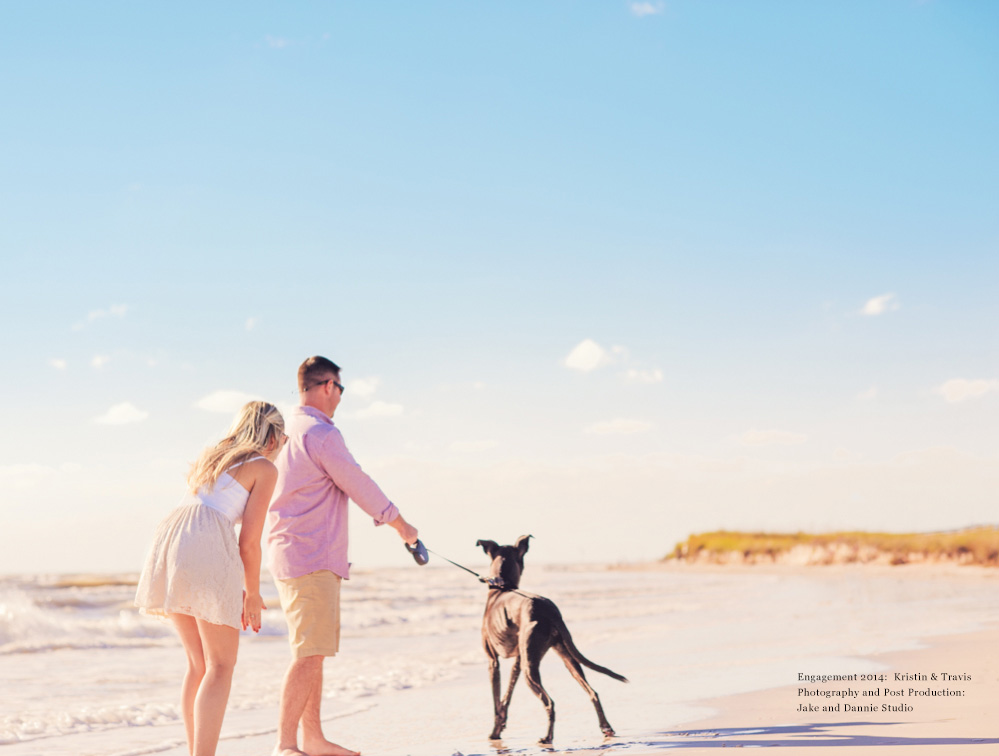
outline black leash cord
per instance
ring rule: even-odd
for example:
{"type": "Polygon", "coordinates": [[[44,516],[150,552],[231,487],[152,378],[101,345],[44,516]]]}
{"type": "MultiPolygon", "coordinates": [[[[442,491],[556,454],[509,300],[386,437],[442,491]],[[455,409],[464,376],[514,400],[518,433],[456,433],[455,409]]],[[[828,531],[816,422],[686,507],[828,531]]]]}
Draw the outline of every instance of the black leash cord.
{"type": "Polygon", "coordinates": [[[480,575],[472,570],[451,560],[428,548],[427,549],[428,552],[433,554],[455,566],[475,576],[482,582],[490,583],[490,579],[484,578],[480,575]]]}
{"type": "Polygon", "coordinates": [[[504,589],[499,578],[491,578],[483,577],[477,573],[470,569],[451,560],[424,546],[426,551],[475,576],[481,582],[488,584],[491,588],[495,588],[501,590],[505,590],[522,596],[526,598],[533,598],[516,589],[504,589]]]}

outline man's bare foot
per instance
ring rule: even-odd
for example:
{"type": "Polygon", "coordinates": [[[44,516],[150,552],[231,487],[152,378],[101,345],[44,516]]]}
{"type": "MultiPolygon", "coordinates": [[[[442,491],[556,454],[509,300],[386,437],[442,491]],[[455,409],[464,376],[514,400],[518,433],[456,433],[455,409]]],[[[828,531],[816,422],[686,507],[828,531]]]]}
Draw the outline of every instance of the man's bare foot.
{"type": "Polygon", "coordinates": [[[351,750],[329,741],[324,738],[313,741],[303,739],[302,746],[308,756],[360,756],[360,752],[351,750]]]}

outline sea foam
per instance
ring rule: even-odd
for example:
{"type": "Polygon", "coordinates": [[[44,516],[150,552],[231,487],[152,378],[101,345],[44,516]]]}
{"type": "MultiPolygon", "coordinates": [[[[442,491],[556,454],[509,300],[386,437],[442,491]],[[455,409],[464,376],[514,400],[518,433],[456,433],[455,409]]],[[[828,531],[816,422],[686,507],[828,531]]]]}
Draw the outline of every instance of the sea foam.
{"type": "Polygon", "coordinates": [[[86,649],[154,645],[168,641],[173,636],[169,627],[142,621],[135,612],[121,606],[125,598],[119,596],[111,600],[106,596],[89,598],[82,596],[51,595],[46,587],[0,586],[0,655],[51,651],[59,649],[86,649]]]}

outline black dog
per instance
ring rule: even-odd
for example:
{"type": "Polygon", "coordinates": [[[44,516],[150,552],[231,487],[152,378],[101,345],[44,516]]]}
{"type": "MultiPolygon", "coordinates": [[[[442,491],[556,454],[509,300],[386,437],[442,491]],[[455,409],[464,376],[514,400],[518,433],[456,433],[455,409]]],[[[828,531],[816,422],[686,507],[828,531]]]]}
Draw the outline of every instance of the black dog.
{"type": "Polygon", "coordinates": [[[489,659],[495,711],[494,727],[490,737],[498,740],[505,725],[513,688],[523,666],[527,683],[532,691],[542,702],[547,712],[549,724],[547,733],[539,742],[545,744],[552,742],[555,715],[553,701],[541,685],[539,663],[551,647],[560,655],[569,671],[589,695],[596,711],[601,729],[606,736],[613,736],[614,732],[604,714],[598,695],[586,681],[581,664],[626,683],[626,678],[585,658],[576,647],[556,605],[549,599],[517,590],[524,565],[523,557],[528,549],[529,536],[521,536],[513,546],[501,546],[490,540],[476,541],[492,559],[489,580],[490,587],[483,620],[482,632],[484,647],[489,659]],[[499,657],[514,657],[509,686],[501,701],[499,663],[499,657]]]}

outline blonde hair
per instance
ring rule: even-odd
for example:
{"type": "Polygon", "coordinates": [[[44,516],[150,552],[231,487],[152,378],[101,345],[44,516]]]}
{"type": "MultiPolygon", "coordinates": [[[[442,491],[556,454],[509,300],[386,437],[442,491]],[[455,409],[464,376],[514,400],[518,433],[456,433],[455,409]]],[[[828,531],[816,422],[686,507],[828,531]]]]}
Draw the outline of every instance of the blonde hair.
{"type": "Polygon", "coordinates": [[[200,488],[213,486],[221,474],[234,465],[266,451],[272,440],[277,441],[284,432],[284,421],[276,406],[262,401],[251,401],[241,409],[225,437],[213,447],[206,448],[192,467],[187,480],[190,490],[196,493],[200,488]]]}

